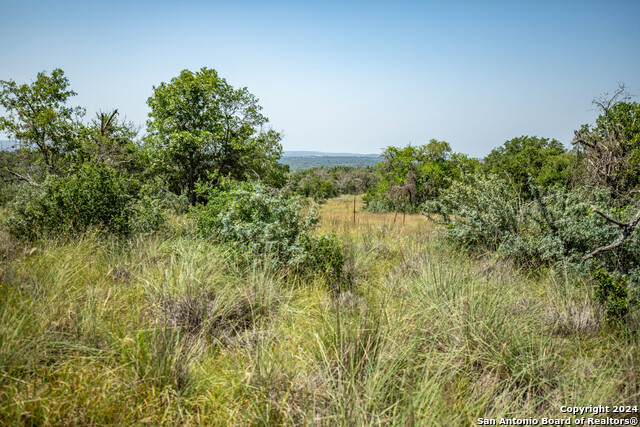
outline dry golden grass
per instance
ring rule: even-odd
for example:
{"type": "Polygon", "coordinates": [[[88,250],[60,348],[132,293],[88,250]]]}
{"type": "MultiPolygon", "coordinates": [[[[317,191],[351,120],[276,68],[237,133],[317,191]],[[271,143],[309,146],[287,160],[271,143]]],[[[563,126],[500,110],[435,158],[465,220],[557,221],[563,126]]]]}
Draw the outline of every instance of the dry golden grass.
{"type": "Polygon", "coordinates": [[[333,230],[341,234],[346,234],[350,235],[371,232],[380,232],[403,235],[414,235],[418,233],[432,232],[433,225],[424,215],[397,213],[371,213],[364,210],[364,204],[361,196],[345,196],[328,200],[322,207],[320,211],[321,216],[320,231],[327,232],[333,230]],[[354,213],[354,199],[355,203],[355,216],[354,213]]]}

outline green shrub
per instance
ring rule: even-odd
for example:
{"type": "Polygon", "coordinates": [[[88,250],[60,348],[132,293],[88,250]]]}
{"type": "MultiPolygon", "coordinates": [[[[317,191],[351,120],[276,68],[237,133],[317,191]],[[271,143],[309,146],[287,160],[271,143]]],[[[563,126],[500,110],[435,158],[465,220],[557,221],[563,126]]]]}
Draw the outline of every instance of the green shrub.
{"type": "Polygon", "coordinates": [[[627,313],[629,308],[628,293],[628,278],[624,275],[611,274],[604,270],[598,266],[594,266],[593,277],[596,283],[595,296],[596,301],[600,302],[605,308],[606,317],[610,320],[616,320],[621,319],[627,313]]]}
{"type": "Polygon", "coordinates": [[[493,176],[487,178],[479,175],[475,175],[463,181],[454,182],[448,191],[437,200],[427,202],[423,207],[423,212],[432,217],[438,216],[447,224],[449,237],[457,244],[482,251],[488,250],[492,251],[497,249],[510,235],[517,234],[519,228],[518,207],[518,201],[510,185],[504,180],[493,176]]]}
{"type": "Polygon", "coordinates": [[[575,160],[571,154],[567,153],[562,143],[553,139],[541,138],[534,136],[522,136],[506,141],[503,145],[492,150],[483,163],[483,169],[489,174],[493,174],[503,177],[507,177],[522,197],[526,199],[532,199],[533,195],[529,190],[529,180],[533,180],[536,185],[546,188],[556,185],[568,185],[571,181],[575,160]]]}
{"type": "Polygon", "coordinates": [[[337,166],[335,167],[319,167],[303,170],[295,170],[290,173],[287,178],[287,183],[284,190],[290,193],[294,193],[306,197],[313,197],[317,202],[343,194],[360,194],[374,187],[378,182],[378,178],[373,167],[359,167],[337,166]]]}
{"type": "Polygon", "coordinates": [[[440,200],[428,203],[424,207],[425,213],[434,217],[443,218],[447,225],[449,238],[458,245],[479,253],[494,252],[519,264],[534,268],[542,266],[554,266],[580,274],[584,277],[592,276],[596,283],[596,299],[605,306],[609,317],[621,317],[626,311],[626,301],[635,301],[640,290],[640,234],[636,229],[623,244],[611,250],[600,253],[596,258],[585,262],[583,257],[597,248],[610,244],[618,238],[620,230],[596,212],[600,211],[613,218],[623,221],[637,211],[637,207],[629,205],[624,208],[615,208],[609,192],[602,190],[567,189],[563,187],[554,187],[543,196],[539,187],[529,186],[534,200],[524,203],[519,200],[508,182],[496,177],[477,177],[465,183],[456,182],[440,200]],[[596,274],[588,268],[598,262],[596,274]]]}
{"type": "Polygon", "coordinates": [[[197,221],[197,227],[200,232],[230,246],[243,255],[267,259],[277,268],[289,268],[295,270],[304,270],[339,278],[344,258],[341,241],[335,236],[317,236],[312,233],[318,221],[318,213],[313,205],[305,215],[302,200],[298,197],[290,197],[260,184],[247,182],[239,183],[223,180],[219,188],[200,186],[199,191],[208,202],[204,205],[198,205],[193,211],[197,221]]]}
{"type": "Polygon", "coordinates": [[[148,196],[140,196],[140,187],[134,180],[100,163],[85,163],[75,171],[64,177],[49,175],[39,189],[29,187],[17,195],[10,208],[12,214],[7,220],[8,229],[13,235],[33,239],[44,234],[66,233],[73,234],[82,232],[91,227],[97,227],[114,234],[125,235],[137,230],[144,231],[157,228],[162,221],[161,213],[148,196]]]}
{"type": "Polygon", "coordinates": [[[332,290],[337,291],[342,290],[342,285],[350,283],[350,278],[344,276],[343,271],[345,260],[345,255],[342,240],[333,232],[330,234],[303,235],[300,240],[302,241],[306,254],[303,266],[305,270],[323,275],[328,279],[332,286],[332,290]]]}
{"type": "Polygon", "coordinates": [[[375,212],[401,210],[413,213],[419,212],[422,204],[429,200],[435,200],[446,191],[452,183],[477,170],[480,165],[478,161],[460,153],[454,153],[447,142],[433,139],[427,144],[418,146],[409,145],[401,148],[390,146],[385,149],[381,155],[382,161],[377,164],[377,171],[379,182],[375,188],[370,188],[364,200],[366,211],[375,212]]]}

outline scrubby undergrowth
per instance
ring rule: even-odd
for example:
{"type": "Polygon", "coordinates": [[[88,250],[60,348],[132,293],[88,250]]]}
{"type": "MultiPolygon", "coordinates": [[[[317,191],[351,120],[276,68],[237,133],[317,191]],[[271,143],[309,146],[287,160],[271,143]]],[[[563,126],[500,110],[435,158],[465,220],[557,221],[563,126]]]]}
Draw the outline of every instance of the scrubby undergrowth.
{"type": "Polygon", "coordinates": [[[603,311],[593,304],[588,286],[579,287],[570,272],[527,274],[504,262],[471,259],[447,245],[445,239],[409,215],[405,224],[371,214],[353,223],[345,201],[332,200],[324,207],[323,232],[335,228],[345,245],[344,270],[352,280],[351,290],[334,293],[323,275],[313,277],[279,273],[261,263],[237,263],[232,251],[195,232],[185,217],[170,217],[166,231],[124,240],[90,231],[78,238],[52,237],[33,245],[18,242],[2,231],[0,306],[0,421],[10,424],[292,425],[476,425],[476,417],[561,417],[560,406],[637,404],[640,396],[640,361],[637,308],[631,308],[626,328],[615,328],[603,321],[603,311]]]}

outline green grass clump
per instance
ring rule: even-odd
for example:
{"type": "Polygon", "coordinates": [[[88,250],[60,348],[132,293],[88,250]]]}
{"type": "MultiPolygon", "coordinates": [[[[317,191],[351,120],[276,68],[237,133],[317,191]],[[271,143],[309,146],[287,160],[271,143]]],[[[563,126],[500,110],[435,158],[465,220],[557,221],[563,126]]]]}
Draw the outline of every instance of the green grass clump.
{"type": "MultiPolygon", "coordinates": [[[[2,232],[0,243],[0,419],[2,424],[54,425],[65,424],[88,425],[475,425],[478,417],[560,417],[560,406],[637,404],[640,396],[640,351],[633,327],[613,328],[584,287],[576,287],[571,272],[528,274],[507,262],[483,258],[473,259],[449,246],[444,237],[411,215],[404,224],[388,216],[359,213],[354,224],[351,214],[339,217],[344,201],[330,200],[324,208],[322,232],[335,230],[346,246],[343,272],[350,275],[351,287],[333,293],[327,275],[299,275],[267,268],[260,262],[238,262],[233,250],[189,230],[188,219],[171,217],[166,231],[123,239],[90,231],[76,238],[49,237],[29,246],[2,232]]],[[[629,326],[639,319],[636,306],[628,308],[629,326]]]]}

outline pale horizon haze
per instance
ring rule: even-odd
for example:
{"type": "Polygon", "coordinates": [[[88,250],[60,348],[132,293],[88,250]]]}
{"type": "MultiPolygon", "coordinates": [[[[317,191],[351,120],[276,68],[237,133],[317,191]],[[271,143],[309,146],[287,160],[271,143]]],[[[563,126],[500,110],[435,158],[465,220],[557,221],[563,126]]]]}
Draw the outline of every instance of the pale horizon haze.
{"type": "Polygon", "coordinates": [[[88,120],[99,110],[116,109],[144,129],[148,111],[146,103],[153,87],[178,75],[184,69],[213,68],[234,87],[246,87],[255,95],[274,129],[283,132],[283,149],[333,152],[378,153],[388,145],[424,144],[433,138],[448,141],[454,150],[480,158],[507,140],[522,135],[537,135],[570,143],[574,130],[597,117],[590,100],[625,83],[631,95],[640,95],[640,1],[460,1],[432,2],[350,1],[301,2],[113,1],[109,2],[65,1],[58,2],[0,0],[0,80],[33,81],[39,71],[61,68],[78,94],[70,104],[86,107],[88,120]]]}

